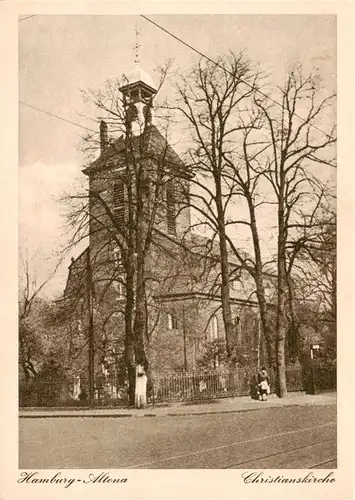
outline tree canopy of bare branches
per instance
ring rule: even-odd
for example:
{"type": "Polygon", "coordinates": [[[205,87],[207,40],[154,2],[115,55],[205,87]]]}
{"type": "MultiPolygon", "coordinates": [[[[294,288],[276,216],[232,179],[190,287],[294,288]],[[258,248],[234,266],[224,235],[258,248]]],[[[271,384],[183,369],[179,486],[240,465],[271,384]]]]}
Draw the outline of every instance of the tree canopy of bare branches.
{"type": "Polygon", "coordinates": [[[178,102],[177,109],[189,125],[191,143],[190,160],[196,175],[192,182],[195,188],[191,195],[191,206],[198,215],[197,225],[207,226],[212,238],[218,238],[220,258],[222,302],[228,353],[232,356],[234,335],[229,296],[229,283],[232,272],[228,255],[233,254],[242,267],[254,278],[263,334],[268,346],[269,364],[276,364],[279,396],[284,396],[286,392],[285,363],[285,342],[289,318],[287,311],[293,307],[291,276],[299,246],[303,247],[304,237],[300,234],[307,224],[312,226],[320,211],[323,199],[328,196],[332,187],[327,182],[329,176],[323,169],[332,170],[336,165],[335,142],[335,127],[330,123],[329,110],[334,104],[334,95],[324,97],[320,79],[317,75],[304,76],[300,67],[290,70],[284,86],[269,90],[271,99],[261,89],[263,78],[242,55],[231,54],[227,57],[219,59],[217,64],[201,61],[177,84],[178,102]],[[269,263],[262,256],[261,247],[263,236],[260,229],[260,208],[265,205],[273,206],[275,211],[273,226],[276,230],[276,250],[269,263]],[[268,322],[265,288],[265,275],[268,264],[274,265],[277,284],[277,321],[274,335],[268,322]],[[254,256],[246,253],[238,242],[238,230],[241,226],[249,228],[254,256]],[[235,217],[237,200],[241,200],[246,208],[246,216],[235,217]]]}

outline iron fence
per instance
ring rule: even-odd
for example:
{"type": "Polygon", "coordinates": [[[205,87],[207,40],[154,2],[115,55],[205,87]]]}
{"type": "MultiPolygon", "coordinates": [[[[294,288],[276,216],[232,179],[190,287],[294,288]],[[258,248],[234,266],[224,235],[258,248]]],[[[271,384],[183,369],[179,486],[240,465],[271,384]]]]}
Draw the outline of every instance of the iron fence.
{"type": "MultiPolygon", "coordinates": [[[[256,397],[257,378],[255,368],[237,368],[233,370],[215,370],[196,372],[183,372],[179,373],[153,374],[148,381],[148,402],[152,405],[171,402],[200,401],[239,396],[247,396],[256,397]]],[[[22,381],[19,387],[20,407],[29,407],[84,406],[89,404],[89,389],[88,380],[84,377],[77,377],[73,380],[64,379],[54,380],[33,380],[26,383],[22,381]]],[[[319,390],[336,389],[336,367],[329,365],[324,365],[317,363],[311,369],[298,364],[288,366],[286,371],[287,387],[288,392],[297,391],[315,392],[319,390]]],[[[118,374],[114,376],[99,377],[95,382],[93,404],[99,406],[128,406],[128,385],[124,374],[118,374]]],[[[272,370],[268,370],[270,379],[271,393],[276,391],[275,376],[272,370]]]]}
{"type": "MultiPolygon", "coordinates": [[[[20,407],[52,407],[69,406],[74,407],[90,405],[89,396],[89,383],[87,377],[77,377],[73,379],[66,378],[58,380],[44,379],[46,380],[36,379],[28,381],[20,381],[19,386],[19,403],[20,407]]],[[[121,378],[115,377],[98,378],[95,382],[94,391],[94,404],[97,406],[126,406],[128,403],[127,383],[121,378]]]]}
{"type": "MultiPolygon", "coordinates": [[[[153,380],[153,399],[155,403],[167,401],[169,402],[178,401],[188,401],[250,395],[256,398],[257,388],[257,376],[254,368],[237,368],[233,370],[215,370],[189,373],[185,372],[173,374],[159,375],[155,376],[153,380]]],[[[289,392],[305,390],[305,378],[304,371],[300,365],[288,366],[286,372],[287,384],[287,388],[289,392]]],[[[272,393],[276,391],[276,378],[273,372],[269,370],[270,385],[272,393]]]]}
{"type": "Polygon", "coordinates": [[[153,378],[153,392],[152,397],[155,402],[187,401],[220,398],[226,397],[248,395],[251,390],[250,378],[246,370],[237,370],[233,371],[223,371],[187,372],[172,374],[158,375],[153,378]]]}

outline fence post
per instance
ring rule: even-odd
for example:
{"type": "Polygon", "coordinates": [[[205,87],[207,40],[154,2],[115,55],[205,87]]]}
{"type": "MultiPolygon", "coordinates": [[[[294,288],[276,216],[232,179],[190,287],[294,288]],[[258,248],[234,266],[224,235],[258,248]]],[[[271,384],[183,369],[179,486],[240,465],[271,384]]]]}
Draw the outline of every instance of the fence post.
{"type": "Polygon", "coordinates": [[[318,357],[318,354],[320,346],[317,344],[311,344],[310,349],[311,370],[311,381],[310,394],[315,395],[317,390],[316,385],[316,371],[315,369],[317,364],[316,361],[318,357]]]}

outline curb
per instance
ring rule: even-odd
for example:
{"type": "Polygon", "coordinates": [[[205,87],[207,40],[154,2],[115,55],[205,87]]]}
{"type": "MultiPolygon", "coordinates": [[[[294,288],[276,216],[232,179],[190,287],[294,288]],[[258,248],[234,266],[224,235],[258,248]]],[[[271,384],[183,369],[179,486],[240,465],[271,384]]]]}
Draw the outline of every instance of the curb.
{"type": "MultiPolygon", "coordinates": [[[[43,413],[41,414],[19,414],[19,418],[28,419],[34,419],[39,418],[43,419],[47,418],[124,418],[135,417],[131,414],[47,414],[43,413]]],[[[145,414],[141,416],[146,416],[145,414]]]]}
{"type": "MultiPolygon", "coordinates": [[[[19,418],[74,418],[136,418],[169,417],[197,416],[247,412],[260,411],[266,409],[282,408],[296,406],[300,407],[303,406],[320,406],[319,404],[311,403],[295,403],[289,402],[291,403],[280,405],[269,405],[262,407],[233,409],[210,411],[184,412],[171,412],[159,414],[155,413],[141,413],[134,414],[130,413],[120,414],[119,413],[113,414],[105,413],[89,414],[85,413],[79,414],[68,413],[58,414],[50,414],[46,413],[34,414],[19,413],[19,418]]],[[[320,405],[336,405],[336,401],[328,401],[330,402],[323,403],[320,405]]]]}

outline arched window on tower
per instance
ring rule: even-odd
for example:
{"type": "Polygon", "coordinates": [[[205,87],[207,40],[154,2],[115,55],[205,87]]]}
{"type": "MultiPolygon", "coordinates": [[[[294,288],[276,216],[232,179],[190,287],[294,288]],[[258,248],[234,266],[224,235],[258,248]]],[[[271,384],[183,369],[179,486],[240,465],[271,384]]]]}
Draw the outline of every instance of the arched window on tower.
{"type": "Polygon", "coordinates": [[[118,245],[114,245],[113,248],[112,252],[113,254],[113,260],[115,267],[121,267],[122,265],[122,260],[120,248],[119,249],[118,245]]]}
{"type": "Polygon", "coordinates": [[[125,295],[125,287],[120,278],[118,279],[113,281],[113,287],[116,293],[116,300],[120,300],[124,299],[125,295]]]}
{"type": "Polygon", "coordinates": [[[168,330],[174,330],[178,328],[177,321],[177,319],[173,314],[169,313],[167,315],[168,330]]]}
{"type": "Polygon", "coordinates": [[[167,226],[167,232],[170,234],[176,234],[176,222],[175,203],[176,205],[175,196],[175,189],[172,181],[171,180],[167,182],[166,191],[166,204],[167,226]]]}
{"type": "Polygon", "coordinates": [[[209,340],[211,342],[217,339],[218,339],[218,320],[216,315],[214,314],[210,320],[209,327],[209,336],[208,334],[209,340]]]}

